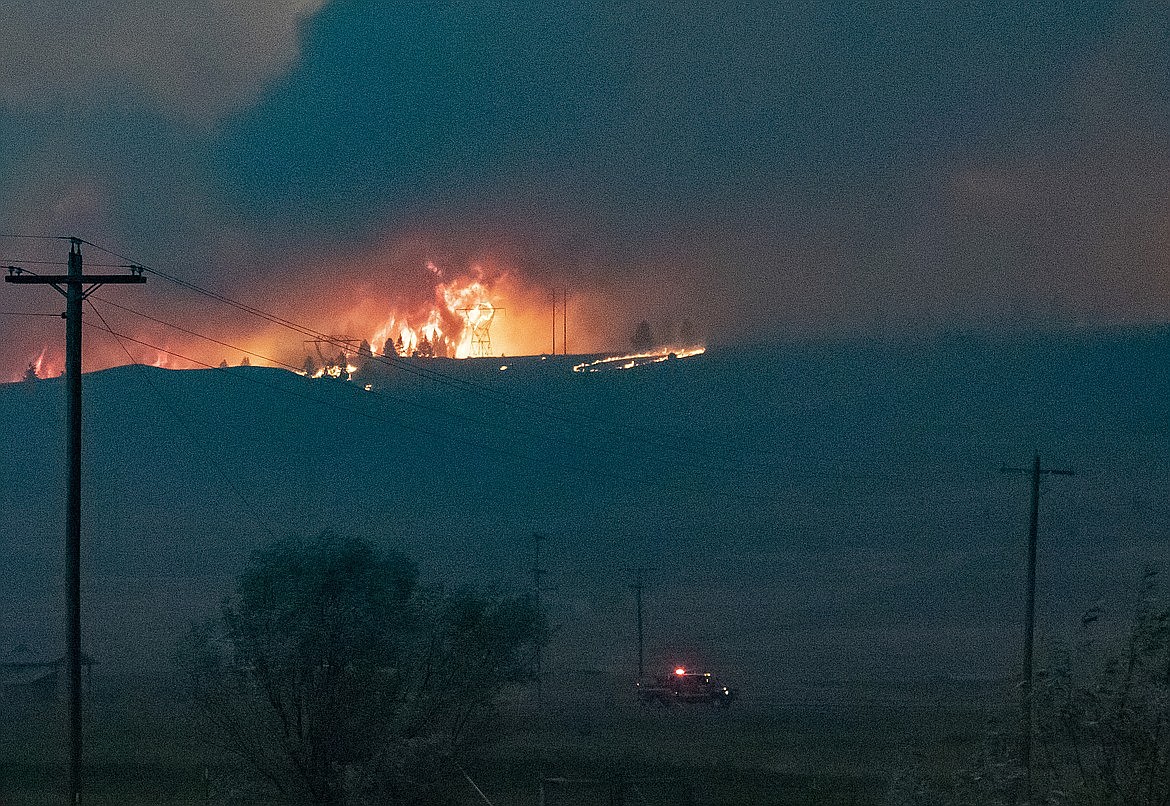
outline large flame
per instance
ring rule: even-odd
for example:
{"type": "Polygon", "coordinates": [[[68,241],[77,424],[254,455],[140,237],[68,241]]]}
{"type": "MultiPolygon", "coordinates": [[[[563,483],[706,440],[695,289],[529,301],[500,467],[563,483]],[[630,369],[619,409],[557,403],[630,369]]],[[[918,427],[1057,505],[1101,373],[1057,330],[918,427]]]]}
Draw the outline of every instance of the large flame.
{"type": "MultiPolygon", "coordinates": [[[[482,267],[472,267],[471,274],[436,283],[433,298],[430,302],[411,311],[394,311],[374,332],[369,341],[373,353],[406,356],[462,358],[491,355],[490,328],[498,310],[496,286],[507,282],[508,276],[503,272],[488,280],[482,267]]],[[[428,263],[427,269],[439,280],[443,280],[443,271],[433,263],[428,263]]]]}

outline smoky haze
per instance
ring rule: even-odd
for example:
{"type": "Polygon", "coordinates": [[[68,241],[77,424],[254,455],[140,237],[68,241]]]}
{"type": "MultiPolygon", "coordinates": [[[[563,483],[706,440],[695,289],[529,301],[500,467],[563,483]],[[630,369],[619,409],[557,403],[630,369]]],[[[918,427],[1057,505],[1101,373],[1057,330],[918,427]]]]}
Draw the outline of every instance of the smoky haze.
{"type": "MultiPolygon", "coordinates": [[[[1169,295],[1168,8],[1147,2],[850,7],[828,1],[796,6],[751,3],[717,11],[691,3],[559,7],[499,0],[444,10],[406,2],[267,3],[199,31],[200,60],[183,59],[172,39],[201,20],[200,11],[125,7],[118,14],[138,18],[134,69],[126,68],[109,32],[70,44],[77,70],[63,70],[54,48],[28,48],[21,81],[7,81],[0,113],[0,231],[74,234],[328,332],[361,331],[393,310],[424,304],[435,293],[428,262],[455,276],[481,269],[510,278],[497,331],[517,351],[547,350],[542,323],[553,289],[569,289],[570,349],[622,349],[642,318],[664,333],[686,318],[714,342],[865,333],[898,335],[954,328],[1033,327],[1164,321],[1169,295]]],[[[299,363],[297,342],[155,284],[116,299],[247,349],[274,350],[299,363]]],[[[2,374],[12,378],[45,350],[53,364],[58,322],[5,318],[2,374]]],[[[215,364],[230,353],[126,314],[124,333],[215,364]]],[[[8,12],[16,31],[48,29],[56,12],[22,2],[8,12]]],[[[86,358],[94,367],[126,361],[119,347],[95,337],[86,358]]],[[[0,258],[64,257],[5,238],[0,258]]],[[[28,310],[58,304],[10,292],[28,310]]],[[[138,360],[162,361],[145,347],[138,360]]]]}

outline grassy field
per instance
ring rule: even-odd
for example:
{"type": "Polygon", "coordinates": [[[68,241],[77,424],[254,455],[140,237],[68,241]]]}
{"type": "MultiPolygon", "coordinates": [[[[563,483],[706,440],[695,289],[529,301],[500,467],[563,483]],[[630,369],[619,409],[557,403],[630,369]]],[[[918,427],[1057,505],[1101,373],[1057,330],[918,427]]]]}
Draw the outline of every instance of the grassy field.
{"type": "MultiPolygon", "coordinates": [[[[541,779],[557,779],[546,784],[546,806],[609,804],[612,791],[624,790],[627,804],[717,806],[801,804],[848,805],[881,804],[889,775],[914,761],[931,772],[946,773],[979,743],[988,716],[1003,700],[999,686],[947,682],[883,683],[794,686],[780,696],[764,700],[748,697],[726,710],[697,706],[664,708],[638,706],[624,688],[613,684],[564,686],[546,693],[543,708],[525,700],[512,703],[502,712],[496,742],[480,757],[468,760],[465,770],[496,806],[535,806],[541,779]]],[[[225,802],[216,795],[218,759],[200,740],[191,708],[158,688],[102,686],[87,702],[85,806],[192,805],[225,802]]],[[[61,803],[64,759],[60,705],[26,703],[0,705],[0,806],[32,806],[61,803]]],[[[468,782],[464,804],[484,803],[468,782]]]]}

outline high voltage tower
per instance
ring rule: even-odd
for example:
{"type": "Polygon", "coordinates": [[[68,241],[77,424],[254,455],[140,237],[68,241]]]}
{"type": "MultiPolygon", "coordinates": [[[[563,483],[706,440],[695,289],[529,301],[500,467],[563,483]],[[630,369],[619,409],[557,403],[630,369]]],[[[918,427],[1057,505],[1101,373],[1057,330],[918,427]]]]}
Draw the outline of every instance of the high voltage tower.
{"type": "Polygon", "coordinates": [[[340,374],[345,375],[347,366],[351,356],[357,355],[362,340],[349,337],[337,336],[326,336],[320,338],[306,339],[303,343],[307,348],[310,344],[314,347],[322,366],[326,370],[330,367],[335,365],[338,357],[341,357],[343,362],[340,366],[340,374]],[[339,356],[327,356],[323,350],[323,346],[331,346],[340,347],[342,351],[339,356]]]}
{"type": "Polygon", "coordinates": [[[36,275],[10,265],[7,283],[50,285],[66,297],[66,357],[65,370],[67,397],[67,486],[66,504],[67,674],[69,746],[68,765],[68,804],[80,804],[82,749],[80,583],[81,479],[82,405],[81,369],[82,359],[82,306],[87,297],[104,284],[139,284],[147,282],[140,267],[129,264],[130,274],[112,275],[84,275],[80,238],[68,238],[71,244],[68,259],[68,273],[64,275],[36,275]]]}
{"type": "Polygon", "coordinates": [[[503,312],[504,308],[494,307],[484,303],[473,306],[456,309],[464,315],[465,322],[471,329],[471,357],[485,357],[492,355],[491,348],[490,328],[496,314],[503,312]]]}
{"type": "Polygon", "coordinates": [[[1023,669],[1021,715],[1021,764],[1026,776],[1027,802],[1031,803],[1031,765],[1033,730],[1032,708],[1033,702],[1036,565],[1040,486],[1042,475],[1075,476],[1074,471],[1063,469],[1042,469],[1040,455],[1036,451],[1030,468],[1002,466],[999,472],[1014,475],[1030,475],[1030,486],[1031,492],[1027,555],[1027,572],[1025,618],[1025,635],[1023,669]]]}

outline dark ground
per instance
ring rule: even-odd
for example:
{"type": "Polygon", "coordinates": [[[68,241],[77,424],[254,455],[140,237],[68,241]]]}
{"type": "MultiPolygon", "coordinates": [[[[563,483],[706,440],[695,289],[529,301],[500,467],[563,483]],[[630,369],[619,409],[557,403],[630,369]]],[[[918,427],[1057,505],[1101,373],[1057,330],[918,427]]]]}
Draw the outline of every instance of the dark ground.
{"type": "MultiPolygon", "coordinates": [[[[727,711],[701,706],[663,708],[638,706],[623,685],[596,679],[561,681],[546,691],[543,712],[524,694],[501,714],[497,741],[478,758],[466,762],[466,771],[496,806],[536,805],[540,778],[568,780],[546,784],[547,806],[607,804],[613,782],[625,781],[628,804],[695,804],[699,806],[765,806],[769,804],[881,804],[889,776],[915,763],[940,774],[954,769],[982,738],[988,719],[1003,703],[1003,685],[949,681],[848,683],[791,686],[772,698],[746,696],[727,711]]],[[[152,685],[104,682],[88,704],[86,806],[121,806],[222,803],[215,751],[199,740],[191,708],[152,685]]],[[[0,705],[5,729],[0,735],[0,804],[10,806],[59,803],[63,778],[63,725],[58,704],[0,705]]],[[[464,804],[484,803],[468,783],[464,804]]]]}

